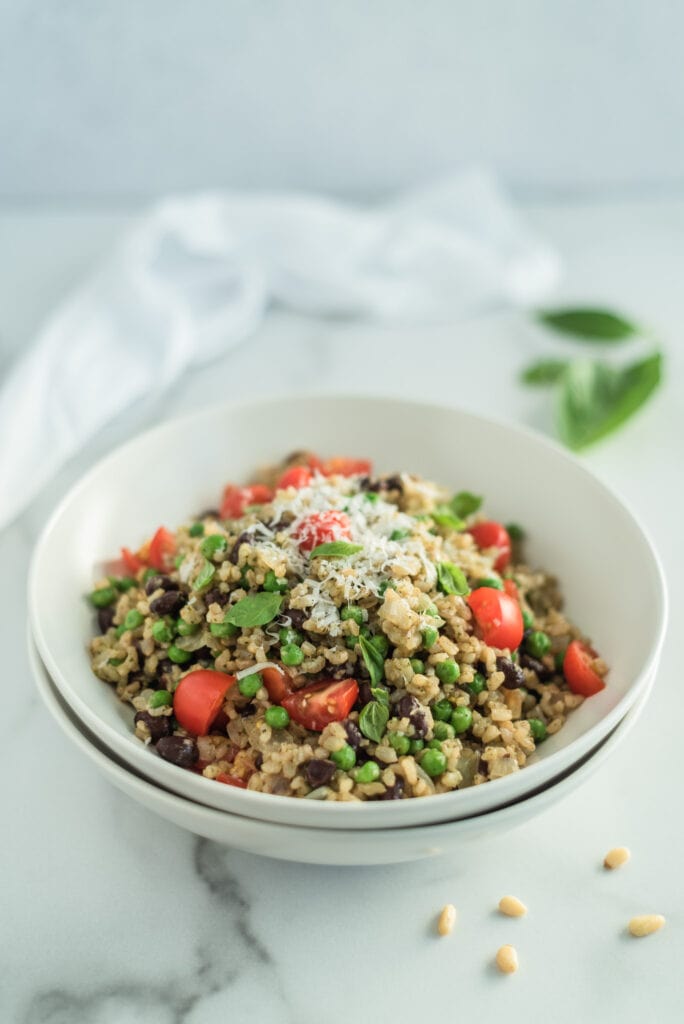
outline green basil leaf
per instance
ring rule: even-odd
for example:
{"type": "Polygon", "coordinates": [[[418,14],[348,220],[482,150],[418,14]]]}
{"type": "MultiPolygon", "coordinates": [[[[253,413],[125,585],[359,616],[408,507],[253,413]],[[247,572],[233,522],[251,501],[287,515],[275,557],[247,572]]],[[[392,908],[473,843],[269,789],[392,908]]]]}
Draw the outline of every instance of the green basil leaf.
{"type": "Polygon", "coordinates": [[[338,557],[349,556],[357,553],[362,550],[362,545],[355,544],[343,541],[334,541],[332,542],[320,544],[311,551],[310,557],[338,557]]]}
{"type": "Polygon", "coordinates": [[[526,368],[521,375],[521,381],[526,384],[531,385],[542,385],[555,383],[561,378],[568,366],[568,361],[564,360],[549,359],[535,362],[526,368]]]}
{"type": "Polygon", "coordinates": [[[389,708],[389,691],[383,687],[371,687],[371,693],[375,701],[389,708]]]}
{"type": "Polygon", "coordinates": [[[216,570],[215,566],[205,558],[202,565],[202,566],[192,585],[192,589],[198,591],[205,587],[212,580],[216,570]]]}
{"type": "Polygon", "coordinates": [[[610,310],[591,308],[569,308],[571,309],[543,310],[537,314],[540,321],[549,327],[561,333],[568,334],[586,341],[619,342],[640,333],[638,326],[610,310]]]}
{"type": "Polygon", "coordinates": [[[483,502],[483,498],[467,491],[463,491],[456,494],[451,500],[449,504],[451,510],[458,518],[464,518],[479,510],[483,502]]]}
{"type": "Polygon", "coordinates": [[[266,592],[245,597],[232,606],[224,618],[224,622],[230,623],[241,628],[264,625],[272,621],[279,613],[283,598],[279,594],[266,592]]]}
{"type": "Polygon", "coordinates": [[[444,593],[450,595],[458,595],[462,596],[467,595],[470,591],[465,574],[459,567],[449,562],[442,562],[436,564],[438,580],[438,588],[444,593]]]}
{"type": "Polygon", "coordinates": [[[466,525],[465,520],[455,515],[447,505],[438,505],[430,514],[431,517],[438,526],[457,531],[463,530],[466,525]]]}
{"type": "Polygon", "coordinates": [[[362,636],[358,636],[359,644],[363,658],[365,664],[370,676],[372,685],[375,686],[384,678],[384,656],[372,642],[372,641],[362,636]]]}
{"type": "Polygon", "coordinates": [[[599,361],[581,360],[573,361],[564,375],[558,399],[557,418],[560,437],[572,450],[579,450],[595,442],[621,425],[643,405],[659,385],[662,373],[662,357],[659,352],[622,368],[615,368],[599,361]]]}
{"type": "Polygon", "coordinates": [[[359,715],[359,727],[362,733],[369,739],[375,742],[380,742],[384,734],[385,728],[389,719],[389,708],[376,701],[371,701],[363,707],[359,715]]]}

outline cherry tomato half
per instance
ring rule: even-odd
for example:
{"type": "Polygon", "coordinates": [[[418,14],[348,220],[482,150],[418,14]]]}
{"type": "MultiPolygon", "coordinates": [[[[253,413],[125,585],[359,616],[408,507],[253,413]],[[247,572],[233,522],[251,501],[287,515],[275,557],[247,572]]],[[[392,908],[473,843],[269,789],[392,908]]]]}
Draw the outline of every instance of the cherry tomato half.
{"type": "Polygon", "coordinates": [[[521,610],[518,603],[507,594],[491,587],[480,587],[469,594],[466,599],[473,613],[485,644],[499,649],[506,648],[514,650],[521,644],[524,628],[521,610]]]}
{"type": "Polygon", "coordinates": [[[267,503],[273,498],[272,490],[264,485],[258,484],[240,487],[229,483],[224,489],[220,509],[220,516],[224,519],[233,519],[240,518],[249,505],[267,503]]]}
{"type": "Polygon", "coordinates": [[[276,668],[268,667],[260,670],[264,685],[269,695],[269,699],[276,704],[281,704],[284,697],[291,692],[290,681],[290,677],[284,672],[276,668]]]}
{"type": "Polygon", "coordinates": [[[520,599],[520,596],[518,588],[515,582],[511,579],[508,578],[503,581],[504,592],[519,603],[520,599]]]}
{"type": "Polygon", "coordinates": [[[606,685],[604,681],[593,669],[593,661],[598,655],[593,649],[577,640],[573,640],[568,644],[563,663],[563,672],[569,688],[574,693],[589,697],[604,689],[606,685]]]}
{"type": "Polygon", "coordinates": [[[149,545],[147,560],[150,566],[162,572],[168,569],[172,563],[173,557],[176,550],[176,541],[174,535],[162,526],[155,533],[149,545]]]}
{"type": "Polygon", "coordinates": [[[483,550],[491,548],[497,548],[499,553],[493,567],[498,571],[503,570],[510,561],[511,553],[511,541],[507,530],[499,523],[492,521],[479,523],[469,528],[468,532],[474,537],[479,548],[483,550]]]}
{"type": "Polygon", "coordinates": [[[297,529],[295,535],[301,551],[310,551],[318,545],[338,540],[351,540],[351,524],[348,516],[344,512],[333,510],[324,512],[314,513],[303,520],[297,529]]]}
{"type": "Polygon", "coordinates": [[[288,712],[293,721],[311,730],[321,731],[330,723],[340,721],[347,717],[357,699],[359,690],[357,682],[352,678],[332,683],[320,682],[288,694],[281,700],[281,704],[288,712]]]}
{"type": "Polygon", "coordinates": [[[174,693],[173,702],[174,714],[180,725],[190,733],[197,736],[207,735],[222,706],[227,691],[237,681],[234,676],[211,670],[197,670],[186,675],[180,682],[174,693]]]}
{"type": "Polygon", "coordinates": [[[335,457],[327,460],[323,463],[322,472],[324,476],[340,475],[346,477],[356,475],[369,475],[372,470],[372,463],[368,460],[347,458],[345,457],[335,457]]]}
{"type": "Polygon", "coordinates": [[[123,547],[121,550],[121,555],[126,568],[131,575],[136,575],[139,570],[143,567],[143,561],[127,547],[123,547]]]}
{"type": "Polygon", "coordinates": [[[284,489],[290,487],[298,489],[308,486],[311,482],[313,474],[310,469],[304,466],[293,466],[286,470],[279,479],[276,485],[276,489],[284,489]]]}
{"type": "Polygon", "coordinates": [[[247,784],[245,780],[239,777],[225,773],[221,773],[216,776],[216,781],[221,783],[240,788],[247,788],[247,784]]]}

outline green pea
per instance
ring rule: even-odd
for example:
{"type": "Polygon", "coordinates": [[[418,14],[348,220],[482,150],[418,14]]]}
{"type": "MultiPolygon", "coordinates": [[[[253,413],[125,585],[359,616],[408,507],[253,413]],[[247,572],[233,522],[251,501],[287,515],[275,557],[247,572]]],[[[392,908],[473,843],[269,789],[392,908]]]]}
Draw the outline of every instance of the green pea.
{"type": "Polygon", "coordinates": [[[176,630],[179,636],[188,636],[196,634],[200,628],[199,624],[192,624],[187,622],[181,618],[179,618],[176,623],[176,630]]]}
{"type": "Polygon", "coordinates": [[[171,645],[168,649],[167,654],[170,660],[176,664],[182,665],[188,663],[191,659],[192,656],[190,652],[184,651],[175,645],[171,645]]]}
{"type": "Polygon", "coordinates": [[[268,592],[277,593],[285,593],[289,588],[286,580],[281,578],[276,577],[275,573],[271,569],[266,573],[263,585],[263,589],[268,592]]]}
{"type": "Polygon", "coordinates": [[[345,644],[349,649],[353,649],[358,646],[359,640],[358,636],[347,636],[345,639],[345,644]]]}
{"type": "Polygon", "coordinates": [[[562,671],[565,657],[566,650],[564,649],[557,652],[554,656],[554,664],[557,671],[562,671]]]}
{"type": "Polygon", "coordinates": [[[544,723],[539,718],[532,718],[528,720],[532,736],[537,744],[543,741],[548,737],[547,729],[544,723]]]}
{"type": "Polygon", "coordinates": [[[428,627],[422,631],[422,639],[424,647],[429,650],[433,647],[437,640],[439,635],[438,630],[433,627],[428,627]]]}
{"type": "Polygon", "coordinates": [[[440,618],[439,613],[437,609],[433,604],[424,610],[424,614],[434,618],[440,618]]]}
{"type": "Polygon", "coordinates": [[[425,744],[424,740],[420,738],[416,738],[411,740],[410,745],[410,753],[415,755],[417,753],[423,750],[425,744]]]}
{"type": "Polygon", "coordinates": [[[379,495],[375,492],[366,492],[364,496],[365,500],[371,504],[375,504],[379,499],[379,495]]]}
{"type": "Polygon", "coordinates": [[[522,614],[523,624],[525,629],[531,629],[534,625],[534,616],[532,612],[527,609],[523,609],[522,614]]]}
{"type": "Polygon", "coordinates": [[[302,644],[304,637],[302,633],[290,627],[284,627],[279,630],[279,639],[282,644],[302,644]]]}
{"type": "Polygon", "coordinates": [[[538,630],[533,632],[527,637],[526,644],[526,648],[531,655],[536,658],[541,658],[549,651],[551,644],[550,639],[546,633],[538,630]]]}
{"type": "Polygon", "coordinates": [[[465,687],[472,695],[476,696],[484,690],[486,686],[486,680],[484,675],[480,672],[476,672],[473,681],[465,687]]]}
{"type": "Polygon", "coordinates": [[[166,622],[162,620],[154,621],[151,632],[154,639],[157,643],[171,643],[174,634],[166,622]]]}
{"type": "Polygon", "coordinates": [[[410,530],[406,529],[396,529],[390,534],[389,541],[399,541],[404,539],[410,536],[410,530]]]}
{"type": "Polygon", "coordinates": [[[525,532],[521,526],[516,523],[508,523],[505,528],[509,535],[510,539],[514,542],[519,543],[525,539],[525,532]]]}
{"type": "Polygon", "coordinates": [[[121,665],[127,659],[123,658],[115,658],[117,657],[108,659],[107,664],[113,667],[117,667],[121,665]]]}
{"type": "Polygon", "coordinates": [[[372,644],[384,658],[387,654],[389,649],[389,642],[387,638],[384,634],[378,634],[371,638],[372,644]]]}
{"type": "Polygon", "coordinates": [[[381,583],[378,588],[378,596],[383,597],[387,589],[391,589],[396,590],[396,582],[393,580],[386,580],[381,583]]]}
{"type": "Polygon", "coordinates": [[[352,605],[347,605],[341,612],[341,618],[343,621],[350,620],[355,621],[360,627],[364,622],[364,612],[360,607],[352,605]]]}
{"type": "Polygon", "coordinates": [[[438,740],[453,739],[455,736],[455,731],[452,725],[443,720],[435,722],[433,730],[435,738],[438,740]]]}
{"type": "Polygon", "coordinates": [[[109,606],[117,599],[118,595],[116,588],[111,585],[94,590],[89,596],[91,603],[98,608],[103,608],[109,606]]]}
{"type": "Polygon", "coordinates": [[[504,586],[502,581],[496,578],[482,578],[475,581],[472,586],[473,590],[483,587],[496,589],[500,591],[504,591],[504,586]]]}
{"type": "Polygon", "coordinates": [[[126,615],[124,621],[117,629],[116,633],[117,637],[122,636],[124,632],[136,629],[144,622],[144,616],[136,609],[130,609],[126,615]]]}
{"type": "Polygon", "coordinates": [[[457,735],[465,732],[471,727],[473,719],[472,711],[467,707],[458,707],[454,709],[451,720],[451,723],[457,735]]]}
{"type": "Polygon", "coordinates": [[[215,533],[205,537],[200,546],[200,551],[205,558],[212,559],[218,554],[224,554],[227,550],[227,540],[223,535],[215,533]]]}
{"type": "Polygon", "coordinates": [[[441,741],[436,738],[431,740],[427,744],[427,749],[435,749],[441,751],[442,747],[441,741]]]}
{"type": "Polygon", "coordinates": [[[434,748],[428,748],[421,759],[420,764],[422,769],[431,777],[436,777],[440,775],[445,771],[447,762],[446,757],[442,751],[434,748]]]}
{"type": "Polygon", "coordinates": [[[356,768],[353,773],[355,781],[362,784],[371,783],[378,780],[381,774],[379,765],[375,761],[369,760],[364,764],[356,768]]]}
{"type": "Polygon", "coordinates": [[[240,633],[240,628],[229,622],[211,623],[209,627],[211,635],[221,638],[232,638],[236,636],[240,633]]]}
{"type": "Polygon", "coordinates": [[[121,593],[126,592],[137,585],[137,581],[132,577],[123,577],[119,578],[111,576],[109,578],[111,584],[117,588],[121,593]]]}
{"type": "Polygon", "coordinates": [[[172,694],[166,690],[159,690],[153,693],[148,702],[149,708],[157,708],[163,706],[171,706],[173,702],[172,694]]]}
{"type": "Polygon", "coordinates": [[[205,529],[204,524],[200,522],[194,522],[189,528],[189,535],[192,537],[200,537],[204,535],[205,529]]]}
{"type": "Polygon", "coordinates": [[[455,661],[451,660],[440,662],[435,666],[435,672],[440,681],[445,684],[452,684],[456,682],[460,676],[460,667],[455,661]]]}
{"type": "Polygon", "coordinates": [[[431,710],[433,717],[436,721],[442,721],[447,722],[451,720],[451,716],[453,712],[453,706],[449,700],[445,699],[441,699],[432,705],[431,710]]]}
{"type": "Polygon", "coordinates": [[[354,749],[347,744],[340,749],[331,753],[330,758],[336,765],[340,769],[348,772],[353,768],[356,762],[356,755],[354,749]]]}
{"type": "Polygon", "coordinates": [[[303,661],[305,656],[301,648],[295,644],[286,644],[281,647],[281,658],[283,663],[288,666],[299,666],[303,661]]]}
{"type": "Polygon", "coordinates": [[[238,681],[238,688],[241,695],[250,699],[254,697],[261,688],[263,684],[262,676],[258,673],[253,673],[238,681]]]}
{"type": "Polygon", "coordinates": [[[290,721],[290,716],[285,708],[278,706],[271,706],[265,713],[265,720],[268,725],[275,729],[282,729],[286,728],[290,721]]]}
{"type": "Polygon", "coordinates": [[[411,740],[401,732],[390,732],[388,735],[388,739],[390,744],[397,753],[401,756],[408,754],[411,746],[411,740]]]}
{"type": "Polygon", "coordinates": [[[158,571],[152,568],[147,568],[143,574],[143,582],[146,582],[154,576],[158,575],[158,571]]]}
{"type": "Polygon", "coordinates": [[[414,658],[410,660],[410,664],[412,669],[415,674],[423,674],[425,671],[425,665],[422,659],[414,658]]]}

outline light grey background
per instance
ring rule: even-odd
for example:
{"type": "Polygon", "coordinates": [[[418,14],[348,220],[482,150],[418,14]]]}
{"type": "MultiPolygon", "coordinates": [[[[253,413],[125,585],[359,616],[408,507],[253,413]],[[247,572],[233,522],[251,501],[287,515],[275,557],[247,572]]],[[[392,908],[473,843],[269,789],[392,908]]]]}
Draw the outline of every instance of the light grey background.
{"type": "Polygon", "coordinates": [[[350,194],[371,194],[446,173],[469,161],[491,164],[516,191],[532,195],[672,189],[684,184],[684,90],[681,53],[684,36],[684,4],[670,0],[334,0],[102,0],[0,0],[0,199],[117,199],[206,185],[313,188],[350,194]]]}

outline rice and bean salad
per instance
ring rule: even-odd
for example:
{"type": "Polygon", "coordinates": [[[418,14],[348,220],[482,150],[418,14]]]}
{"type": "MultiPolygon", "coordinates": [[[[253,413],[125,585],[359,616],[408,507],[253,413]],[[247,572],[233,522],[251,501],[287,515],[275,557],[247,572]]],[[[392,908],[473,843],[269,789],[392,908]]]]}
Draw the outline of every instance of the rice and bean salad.
{"type": "Polygon", "coordinates": [[[137,553],[123,547],[122,556],[91,594],[100,632],[89,644],[93,671],[135,709],[134,733],[167,761],[221,783],[273,794],[337,801],[389,800],[443,793],[501,778],[523,768],[538,744],[562,727],[569,712],[605,686],[606,665],[565,615],[556,579],[524,563],[522,528],[495,522],[482,515],[482,498],[464,490],[456,494],[407,472],[376,477],[365,459],[332,458],[324,462],[310,452],[296,452],[245,486],[227,485],[219,508],[205,511],[173,532],[161,526],[137,553]]]}

